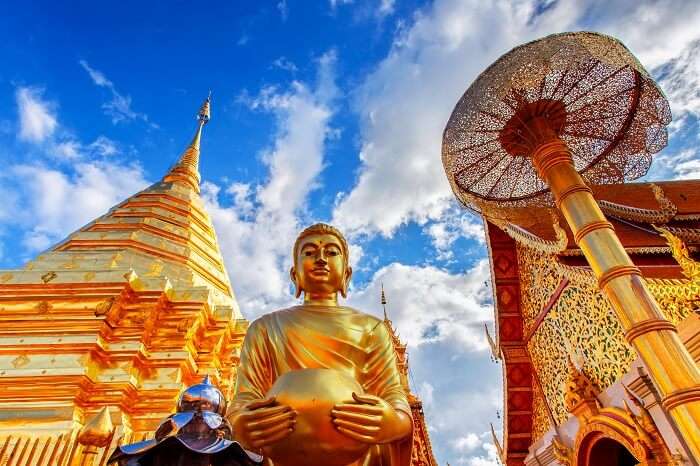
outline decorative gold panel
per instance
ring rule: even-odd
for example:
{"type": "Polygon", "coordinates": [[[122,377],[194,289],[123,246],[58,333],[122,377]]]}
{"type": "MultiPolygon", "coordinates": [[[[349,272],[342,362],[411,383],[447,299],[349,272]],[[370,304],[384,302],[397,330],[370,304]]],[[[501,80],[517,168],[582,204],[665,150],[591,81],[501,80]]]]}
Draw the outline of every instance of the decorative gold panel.
{"type": "MultiPolygon", "coordinates": [[[[605,297],[594,288],[576,282],[566,287],[529,342],[528,347],[534,368],[538,375],[551,410],[556,421],[563,422],[568,416],[563,397],[565,389],[568,356],[577,361],[588,376],[599,388],[605,389],[627,371],[634,357],[634,353],[625,340],[622,330],[605,297]]],[[[518,250],[523,278],[535,276],[536,280],[530,283],[523,283],[523,313],[535,317],[547,302],[558,284],[563,277],[557,267],[555,258],[523,248],[518,250]],[[534,305],[534,310],[525,308],[534,305]],[[525,299],[526,293],[530,299],[525,299]]]]}
{"type": "MultiPolygon", "coordinates": [[[[518,245],[517,249],[519,268],[521,275],[521,301],[526,333],[531,329],[537,316],[547,303],[562,278],[567,278],[570,282],[528,342],[528,347],[534,368],[539,376],[546,399],[557,422],[563,422],[568,416],[563,399],[567,370],[567,357],[571,357],[599,389],[604,390],[627,372],[635,354],[624,338],[623,331],[607,300],[598,290],[593,276],[587,269],[562,266],[555,257],[518,245]]],[[[676,324],[693,312],[700,302],[700,281],[696,279],[682,280],[651,279],[646,282],[668,319],[676,324]]],[[[535,412],[535,430],[547,430],[546,423],[538,423],[535,412]]],[[[684,269],[691,268],[679,260],[684,269]]]]}
{"type": "Polygon", "coordinates": [[[562,278],[555,268],[546,264],[547,260],[551,263],[553,256],[542,254],[519,243],[515,243],[518,256],[518,262],[521,284],[521,307],[523,318],[523,325],[524,333],[528,335],[538,315],[547,303],[557,287],[562,278]]]}
{"type": "Polygon", "coordinates": [[[535,387],[533,391],[533,426],[532,435],[533,443],[549,430],[551,426],[547,412],[547,410],[541,390],[535,387]]]}

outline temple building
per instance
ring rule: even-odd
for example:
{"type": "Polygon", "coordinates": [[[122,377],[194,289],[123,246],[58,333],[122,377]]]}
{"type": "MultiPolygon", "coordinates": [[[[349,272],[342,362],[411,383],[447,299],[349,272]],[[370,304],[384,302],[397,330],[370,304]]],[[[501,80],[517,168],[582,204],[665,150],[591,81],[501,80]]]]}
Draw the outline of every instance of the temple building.
{"type": "MultiPolygon", "coordinates": [[[[124,201],[17,270],[0,270],[0,464],[10,466],[102,466],[117,445],[138,441],[150,436],[160,421],[174,411],[176,399],[184,387],[200,381],[205,374],[230,398],[233,391],[239,352],[248,324],[237,305],[211,220],[200,196],[199,154],[201,133],[210,116],[209,98],[200,108],[195,136],[176,163],[161,180],[124,201]]],[[[394,337],[396,353],[414,416],[413,466],[435,466],[420,401],[408,389],[406,347],[394,337]]],[[[394,336],[390,321],[384,320],[394,336]]]]}
{"type": "MultiPolygon", "coordinates": [[[[527,465],[601,466],[624,465],[677,465],[694,464],[655,386],[628,342],[629,337],[621,327],[562,215],[554,208],[515,208],[509,212],[507,221],[484,216],[494,295],[496,335],[492,340],[494,356],[502,361],[504,377],[504,417],[502,442],[494,436],[503,465],[527,465]]],[[[700,263],[694,257],[700,245],[700,180],[622,184],[592,186],[593,194],[669,321],[677,326],[679,336],[696,361],[700,360],[700,263]]]]}

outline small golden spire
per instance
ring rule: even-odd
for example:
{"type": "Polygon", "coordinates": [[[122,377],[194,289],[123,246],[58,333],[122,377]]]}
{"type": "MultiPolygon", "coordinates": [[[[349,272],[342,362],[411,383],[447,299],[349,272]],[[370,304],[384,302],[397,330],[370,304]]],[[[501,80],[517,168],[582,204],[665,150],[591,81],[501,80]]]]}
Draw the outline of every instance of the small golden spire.
{"type": "Polygon", "coordinates": [[[484,327],[486,336],[491,352],[493,361],[498,361],[500,358],[500,353],[497,345],[490,334],[488,326],[485,322],[484,327]]]}
{"type": "Polygon", "coordinates": [[[496,447],[497,453],[501,463],[505,463],[504,458],[504,451],[498,438],[495,431],[494,427],[492,423],[490,423],[491,433],[492,437],[492,441],[495,447],[496,447]]]}
{"type": "Polygon", "coordinates": [[[387,301],[386,298],[383,285],[383,281],[381,284],[381,303],[383,307],[384,319],[384,320],[388,322],[389,321],[386,308],[387,301]]]}
{"type": "Polygon", "coordinates": [[[180,157],[179,161],[175,164],[164,178],[164,182],[184,182],[198,192],[200,179],[199,168],[200,143],[203,126],[208,123],[211,117],[211,90],[208,96],[201,106],[197,114],[198,125],[193,139],[180,157]]]}
{"type": "Polygon", "coordinates": [[[78,438],[79,443],[83,445],[101,448],[107,446],[111,439],[114,429],[109,412],[109,408],[105,406],[87,423],[83,427],[80,432],[78,438]]]}

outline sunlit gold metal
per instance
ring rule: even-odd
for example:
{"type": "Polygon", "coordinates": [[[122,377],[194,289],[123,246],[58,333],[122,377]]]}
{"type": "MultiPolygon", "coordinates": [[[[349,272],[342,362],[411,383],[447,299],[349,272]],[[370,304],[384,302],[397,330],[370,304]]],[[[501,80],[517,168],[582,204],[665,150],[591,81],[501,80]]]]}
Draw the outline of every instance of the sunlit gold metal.
{"type": "MultiPolygon", "coordinates": [[[[548,201],[548,189],[559,207],[625,332],[643,323],[664,321],[664,317],[657,303],[577,170],[590,182],[620,182],[638,177],[646,172],[652,155],[666,144],[666,125],[671,120],[667,103],[651,78],[630,52],[616,39],[593,33],[568,33],[556,35],[518,47],[502,57],[481,75],[460,100],[446,128],[443,143],[443,161],[454,191],[462,201],[488,215],[498,216],[498,207],[548,201]]],[[[696,461],[700,461],[700,371],[675,331],[668,325],[652,325],[644,331],[632,331],[630,342],[647,367],[662,396],[665,406],[696,461]]]]}
{"type": "Polygon", "coordinates": [[[162,419],[172,412],[179,392],[208,373],[227,396],[231,396],[239,351],[247,325],[236,303],[211,219],[196,188],[186,180],[171,175],[183,166],[194,179],[199,176],[194,155],[198,158],[201,127],[209,115],[210,101],[204,102],[193,142],[166,177],[127,199],[19,269],[0,271],[0,450],[0,465],[12,455],[11,466],[76,466],[93,447],[83,448],[77,437],[86,422],[106,406],[111,406],[115,431],[112,442],[91,457],[102,466],[117,443],[135,443],[151,433],[162,419]]]}
{"type": "Polygon", "coordinates": [[[412,419],[406,391],[402,385],[391,333],[383,321],[337,303],[337,293],[345,294],[353,270],[348,264],[349,248],[341,233],[331,226],[318,224],[303,230],[294,247],[294,265],[289,272],[299,294],[304,294],[303,304],[268,314],[252,323],[245,338],[238,371],[237,388],[229,414],[238,440],[251,449],[260,449],[273,459],[275,466],[299,466],[311,464],[336,465],[409,465],[412,419]],[[333,448],[346,453],[342,455],[328,454],[333,448]]]}
{"type": "Polygon", "coordinates": [[[111,421],[109,408],[105,406],[91,420],[86,423],[80,431],[78,437],[78,442],[83,446],[82,457],[80,466],[92,466],[100,449],[108,446],[111,442],[114,431],[114,427],[111,421]]]}

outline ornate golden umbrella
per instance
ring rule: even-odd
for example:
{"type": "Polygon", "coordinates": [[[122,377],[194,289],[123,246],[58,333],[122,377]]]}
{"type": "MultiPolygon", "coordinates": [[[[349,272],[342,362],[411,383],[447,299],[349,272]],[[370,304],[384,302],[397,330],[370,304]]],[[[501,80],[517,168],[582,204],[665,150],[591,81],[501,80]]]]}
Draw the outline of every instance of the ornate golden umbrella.
{"type": "Polygon", "coordinates": [[[586,183],[620,183],[644,175],[650,166],[651,156],[667,144],[666,126],[671,120],[670,108],[663,94],[643,67],[624,45],[612,37],[588,32],[557,34],[519,46],[500,58],[477,78],[457,103],[444,132],[442,153],[443,163],[454,192],[466,206],[492,217],[498,217],[504,208],[555,202],[571,227],[574,237],[598,279],[600,289],[606,294],[626,333],[626,337],[645,363],[663,397],[663,404],[673,419],[696,460],[700,460],[700,371],[679,338],[674,325],[667,321],[647,288],[638,268],[633,264],[610,224],[603,215],[586,183]]]}
{"type": "Polygon", "coordinates": [[[458,102],[445,129],[443,141],[443,162],[453,189],[459,198],[477,208],[484,205],[481,200],[498,202],[502,206],[548,201],[548,186],[538,174],[532,158],[538,147],[554,138],[565,143],[572,157],[573,165],[586,181],[593,183],[617,183],[635,179],[645,174],[650,165],[651,156],[667,144],[666,126],[671,122],[671,113],[665,97],[643,67],[623,44],[611,37],[589,32],[557,34],[519,46],[500,58],[478,77],[458,102]]]}

